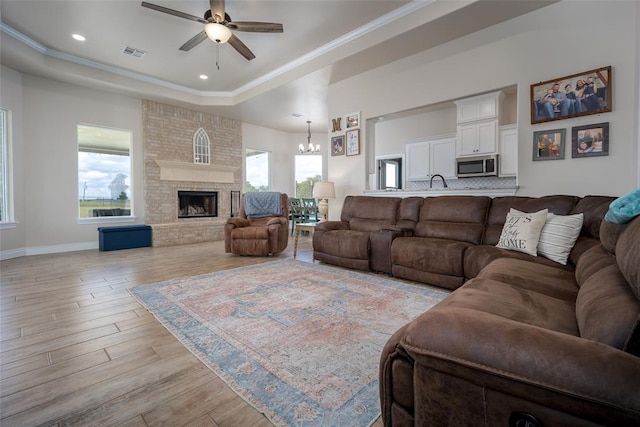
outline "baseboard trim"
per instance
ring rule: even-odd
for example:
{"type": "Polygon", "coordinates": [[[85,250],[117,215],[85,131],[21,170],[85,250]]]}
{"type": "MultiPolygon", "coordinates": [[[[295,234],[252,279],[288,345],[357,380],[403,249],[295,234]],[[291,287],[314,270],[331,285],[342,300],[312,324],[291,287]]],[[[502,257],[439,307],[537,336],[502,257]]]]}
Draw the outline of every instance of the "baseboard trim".
{"type": "Polygon", "coordinates": [[[24,248],[0,251],[0,260],[2,260],[26,256],[68,252],[87,250],[98,249],[99,245],[97,241],[91,241],[93,242],[88,242],[69,244],[54,245],[24,248]]]}

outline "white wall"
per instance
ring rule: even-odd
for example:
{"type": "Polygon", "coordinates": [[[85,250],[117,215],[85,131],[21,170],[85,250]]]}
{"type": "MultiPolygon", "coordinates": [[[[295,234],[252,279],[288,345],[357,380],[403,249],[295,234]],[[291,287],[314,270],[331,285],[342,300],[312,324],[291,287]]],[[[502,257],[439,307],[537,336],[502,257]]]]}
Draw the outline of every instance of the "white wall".
{"type": "MultiPolygon", "coordinates": [[[[518,85],[517,105],[519,130],[519,195],[570,194],[581,196],[589,194],[622,195],[638,186],[638,49],[639,3],[620,1],[590,1],[586,2],[560,2],[537,11],[332,85],[329,89],[329,117],[339,117],[354,111],[361,111],[361,123],[370,118],[468,96],[512,85],[518,85]],[[609,65],[613,66],[613,112],[535,125],[530,125],[529,92],[530,84],[609,65]],[[600,122],[610,122],[610,155],[606,157],[572,159],[570,155],[563,161],[535,162],[531,160],[532,133],[538,130],[565,128],[570,136],[571,127],[600,122]],[[584,22],[592,22],[588,31],[584,22]]],[[[338,199],[331,204],[330,217],[339,217],[343,197],[350,194],[361,194],[367,185],[366,160],[371,155],[363,145],[361,156],[329,157],[329,179],[335,181],[338,199]]],[[[365,141],[367,128],[361,127],[361,141],[365,141]]]]}
{"type": "MultiPolygon", "coordinates": [[[[298,147],[301,142],[306,145],[307,133],[290,133],[245,123],[242,126],[243,140],[243,149],[249,148],[267,151],[271,152],[271,168],[270,175],[272,191],[284,192],[291,196],[295,194],[294,158],[298,153],[298,147]]],[[[327,138],[327,134],[317,133],[312,133],[312,143],[321,145],[321,153],[326,160],[329,144],[324,142],[327,138]]],[[[327,161],[323,165],[323,176],[327,177],[327,161]]]]}
{"type": "Polygon", "coordinates": [[[10,134],[9,143],[8,162],[10,178],[9,187],[10,193],[9,197],[13,200],[13,217],[16,222],[3,229],[0,229],[0,253],[6,253],[10,256],[20,256],[25,254],[24,247],[26,232],[26,225],[24,219],[25,206],[24,189],[24,169],[22,165],[24,160],[23,131],[22,75],[14,70],[1,66],[0,71],[0,107],[9,111],[8,121],[10,134]]]}

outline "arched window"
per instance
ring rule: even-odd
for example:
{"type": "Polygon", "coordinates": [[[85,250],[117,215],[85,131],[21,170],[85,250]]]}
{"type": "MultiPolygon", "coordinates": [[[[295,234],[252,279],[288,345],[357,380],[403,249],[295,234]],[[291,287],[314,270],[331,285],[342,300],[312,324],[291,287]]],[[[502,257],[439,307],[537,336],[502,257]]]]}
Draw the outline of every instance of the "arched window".
{"type": "Polygon", "coordinates": [[[210,164],[210,141],[208,136],[206,132],[203,128],[199,128],[194,135],[193,141],[194,163],[197,164],[210,164]]]}

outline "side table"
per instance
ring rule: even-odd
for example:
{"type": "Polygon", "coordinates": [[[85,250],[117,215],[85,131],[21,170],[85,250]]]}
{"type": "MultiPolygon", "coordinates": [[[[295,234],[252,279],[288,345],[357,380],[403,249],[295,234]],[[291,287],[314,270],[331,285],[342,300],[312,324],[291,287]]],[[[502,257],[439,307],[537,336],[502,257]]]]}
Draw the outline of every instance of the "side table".
{"type": "Polygon", "coordinates": [[[296,223],[295,226],[295,230],[294,251],[293,256],[296,257],[297,253],[297,249],[299,234],[302,231],[308,231],[311,237],[313,235],[316,225],[316,223],[296,223]]]}

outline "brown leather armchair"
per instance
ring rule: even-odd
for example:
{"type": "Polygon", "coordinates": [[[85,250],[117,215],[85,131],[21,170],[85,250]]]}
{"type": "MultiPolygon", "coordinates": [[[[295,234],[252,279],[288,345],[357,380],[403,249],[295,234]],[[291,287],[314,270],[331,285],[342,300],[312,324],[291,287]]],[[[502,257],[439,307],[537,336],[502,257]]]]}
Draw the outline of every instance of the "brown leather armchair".
{"type": "Polygon", "coordinates": [[[287,247],[288,241],[288,195],[281,192],[281,213],[277,216],[251,217],[247,215],[245,203],[245,195],[241,195],[239,216],[227,219],[224,230],[225,238],[225,252],[240,255],[265,256],[282,252],[287,247]]]}

